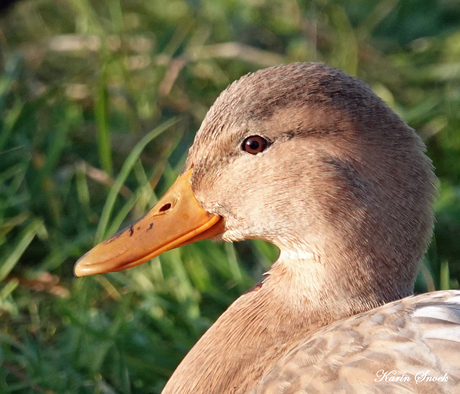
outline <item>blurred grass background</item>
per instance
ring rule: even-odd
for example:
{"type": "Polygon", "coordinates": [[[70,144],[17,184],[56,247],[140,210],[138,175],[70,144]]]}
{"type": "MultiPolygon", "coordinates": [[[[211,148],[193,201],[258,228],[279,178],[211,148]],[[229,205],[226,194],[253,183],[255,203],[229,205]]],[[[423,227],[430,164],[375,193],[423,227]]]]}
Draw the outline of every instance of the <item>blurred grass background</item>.
{"type": "Polygon", "coordinates": [[[324,61],[364,80],[423,137],[440,179],[440,196],[436,204],[437,221],[434,238],[419,275],[417,291],[459,287],[460,268],[460,3],[456,0],[124,0],[23,0],[2,11],[0,22],[0,393],[158,393],[187,351],[233,299],[250,287],[277,256],[276,248],[261,242],[248,242],[232,245],[205,241],[174,250],[130,271],[79,279],[72,278],[73,262],[96,243],[142,215],[167,189],[181,169],[190,144],[208,108],[227,85],[245,73],[276,64],[298,61],[324,61]]]}

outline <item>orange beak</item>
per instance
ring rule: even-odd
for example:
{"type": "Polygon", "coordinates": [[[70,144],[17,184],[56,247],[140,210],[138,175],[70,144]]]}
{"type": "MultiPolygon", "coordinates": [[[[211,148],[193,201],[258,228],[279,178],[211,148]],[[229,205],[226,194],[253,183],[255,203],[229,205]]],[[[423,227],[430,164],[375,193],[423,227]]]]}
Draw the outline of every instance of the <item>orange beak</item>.
{"type": "Polygon", "coordinates": [[[206,211],[201,207],[196,199],[190,183],[192,168],[178,177],[176,181],[168,191],[150,211],[140,220],[96,246],[78,260],[74,268],[74,272],[77,277],[109,272],[120,271],[140,264],[168,250],[206,238],[210,238],[224,232],[225,227],[223,218],[212,214],[206,211]]]}

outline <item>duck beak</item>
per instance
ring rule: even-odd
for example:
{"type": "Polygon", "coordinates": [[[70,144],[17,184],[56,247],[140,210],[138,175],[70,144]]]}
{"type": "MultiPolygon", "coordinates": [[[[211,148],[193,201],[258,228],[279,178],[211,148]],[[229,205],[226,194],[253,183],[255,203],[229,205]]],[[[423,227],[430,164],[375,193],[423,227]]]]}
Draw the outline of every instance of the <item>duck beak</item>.
{"type": "Polygon", "coordinates": [[[109,272],[119,271],[136,266],[168,250],[223,233],[225,229],[224,219],[206,211],[201,207],[196,199],[190,183],[192,168],[186,172],[180,175],[169,190],[147,214],[135,223],[96,246],[78,260],[74,268],[74,272],[77,277],[109,272]]]}

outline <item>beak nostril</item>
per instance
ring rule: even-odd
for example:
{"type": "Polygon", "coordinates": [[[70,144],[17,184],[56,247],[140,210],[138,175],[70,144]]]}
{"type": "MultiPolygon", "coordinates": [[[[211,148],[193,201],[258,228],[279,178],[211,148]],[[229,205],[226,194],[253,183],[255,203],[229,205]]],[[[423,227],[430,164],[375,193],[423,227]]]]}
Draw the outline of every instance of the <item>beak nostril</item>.
{"type": "Polygon", "coordinates": [[[164,212],[170,209],[171,207],[171,203],[166,203],[166,204],[162,206],[159,210],[159,212],[164,212]]]}

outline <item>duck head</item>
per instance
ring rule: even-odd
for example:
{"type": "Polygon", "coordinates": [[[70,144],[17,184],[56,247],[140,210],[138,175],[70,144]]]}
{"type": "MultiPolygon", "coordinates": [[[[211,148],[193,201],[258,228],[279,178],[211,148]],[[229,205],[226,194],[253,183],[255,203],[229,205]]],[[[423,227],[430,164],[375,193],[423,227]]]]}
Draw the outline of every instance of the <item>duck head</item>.
{"type": "Polygon", "coordinates": [[[433,222],[432,208],[435,180],[430,161],[423,152],[424,146],[417,135],[363,83],[337,70],[319,63],[296,63],[291,65],[273,67],[250,74],[231,84],[218,98],[207,114],[190,150],[184,171],[170,190],[144,218],[96,247],[80,259],[75,268],[77,276],[120,270],[139,264],[166,250],[207,237],[232,241],[254,238],[269,241],[281,249],[278,263],[320,276],[323,283],[332,283],[342,289],[339,293],[372,298],[375,305],[411,294],[419,263],[431,234],[433,222]]]}

